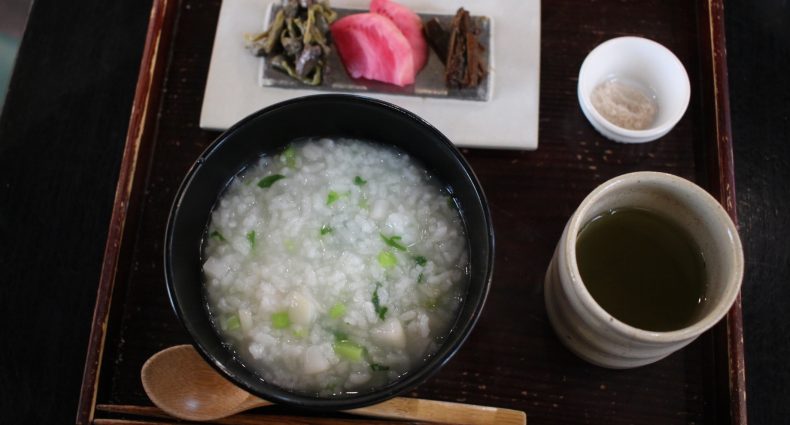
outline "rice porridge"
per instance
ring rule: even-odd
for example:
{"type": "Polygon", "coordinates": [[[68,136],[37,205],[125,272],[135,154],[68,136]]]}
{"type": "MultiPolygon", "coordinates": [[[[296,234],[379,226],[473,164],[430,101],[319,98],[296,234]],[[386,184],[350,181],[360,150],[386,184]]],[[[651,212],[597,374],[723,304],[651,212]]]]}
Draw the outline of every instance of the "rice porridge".
{"type": "Polygon", "coordinates": [[[256,370],[262,378],[292,391],[329,396],[379,387],[410,371],[437,350],[453,324],[468,285],[468,243],[458,211],[442,184],[409,156],[397,149],[351,139],[296,141],[279,154],[262,158],[233,179],[213,210],[204,243],[203,268],[209,312],[218,331],[246,364],[256,370]]]}

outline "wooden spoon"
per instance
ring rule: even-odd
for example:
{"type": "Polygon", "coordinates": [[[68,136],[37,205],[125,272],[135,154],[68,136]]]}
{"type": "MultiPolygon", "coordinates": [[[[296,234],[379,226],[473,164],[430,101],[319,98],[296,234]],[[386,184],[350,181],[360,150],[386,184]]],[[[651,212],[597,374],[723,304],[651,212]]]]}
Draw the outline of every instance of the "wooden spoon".
{"type": "MultiPolygon", "coordinates": [[[[225,417],[250,409],[274,404],[256,397],[237,387],[214,370],[204,361],[191,345],[179,345],[160,351],[147,360],[142,368],[141,377],[145,391],[154,404],[167,413],[177,418],[199,421],[213,420],[225,417]]],[[[420,421],[476,425],[489,424],[526,425],[526,414],[521,411],[483,406],[410,398],[397,397],[375,405],[344,411],[349,413],[376,417],[420,421]]]]}

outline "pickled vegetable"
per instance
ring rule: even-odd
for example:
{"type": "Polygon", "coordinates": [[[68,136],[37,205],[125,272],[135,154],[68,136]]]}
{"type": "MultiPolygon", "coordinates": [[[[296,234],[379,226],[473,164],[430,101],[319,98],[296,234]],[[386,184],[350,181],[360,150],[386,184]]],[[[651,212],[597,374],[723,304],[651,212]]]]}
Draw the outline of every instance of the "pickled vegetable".
{"type": "Polygon", "coordinates": [[[283,0],[268,30],[258,34],[246,35],[247,48],[255,55],[269,57],[274,68],[286,73],[296,80],[309,85],[321,85],[323,70],[331,50],[329,38],[329,25],[337,19],[337,14],[325,2],[313,0],[283,0]]]}

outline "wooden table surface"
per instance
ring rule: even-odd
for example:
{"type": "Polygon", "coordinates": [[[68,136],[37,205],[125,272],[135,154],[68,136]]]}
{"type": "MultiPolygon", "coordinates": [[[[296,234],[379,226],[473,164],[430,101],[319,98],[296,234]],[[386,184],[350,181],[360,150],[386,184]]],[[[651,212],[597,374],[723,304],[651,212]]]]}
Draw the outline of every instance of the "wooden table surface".
{"type": "MultiPolygon", "coordinates": [[[[64,423],[73,422],[107,228],[150,7],[150,0],[129,0],[116,2],[35,0],[0,124],[0,277],[0,342],[0,423],[64,423]]],[[[790,414],[790,369],[785,365],[790,355],[790,257],[787,248],[790,237],[790,190],[786,187],[790,181],[790,82],[785,75],[790,66],[790,8],[783,0],[769,0],[757,3],[742,1],[725,3],[738,208],[747,261],[743,295],[749,419],[754,424],[783,423],[790,414]]]]}

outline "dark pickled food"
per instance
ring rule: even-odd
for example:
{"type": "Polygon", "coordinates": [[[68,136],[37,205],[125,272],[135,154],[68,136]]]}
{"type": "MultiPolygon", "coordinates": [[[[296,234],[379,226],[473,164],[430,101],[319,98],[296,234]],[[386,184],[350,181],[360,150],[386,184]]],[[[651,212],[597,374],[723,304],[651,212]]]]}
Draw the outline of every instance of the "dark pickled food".
{"type": "Polygon", "coordinates": [[[331,51],[329,32],[329,26],[337,18],[337,14],[325,2],[310,0],[283,0],[269,28],[260,34],[246,35],[247,47],[254,55],[269,57],[274,68],[286,73],[293,78],[306,84],[313,85],[321,84],[324,66],[331,51]]]}
{"type": "Polygon", "coordinates": [[[487,74],[487,66],[482,58],[485,49],[479,41],[480,30],[466,10],[460,7],[453,19],[450,30],[445,30],[436,19],[429,21],[426,27],[426,36],[430,45],[436,52],[445,65],[445,81],[448,87],[455,88],[473,88],[478,86],[485,78],[487,74]]]}

